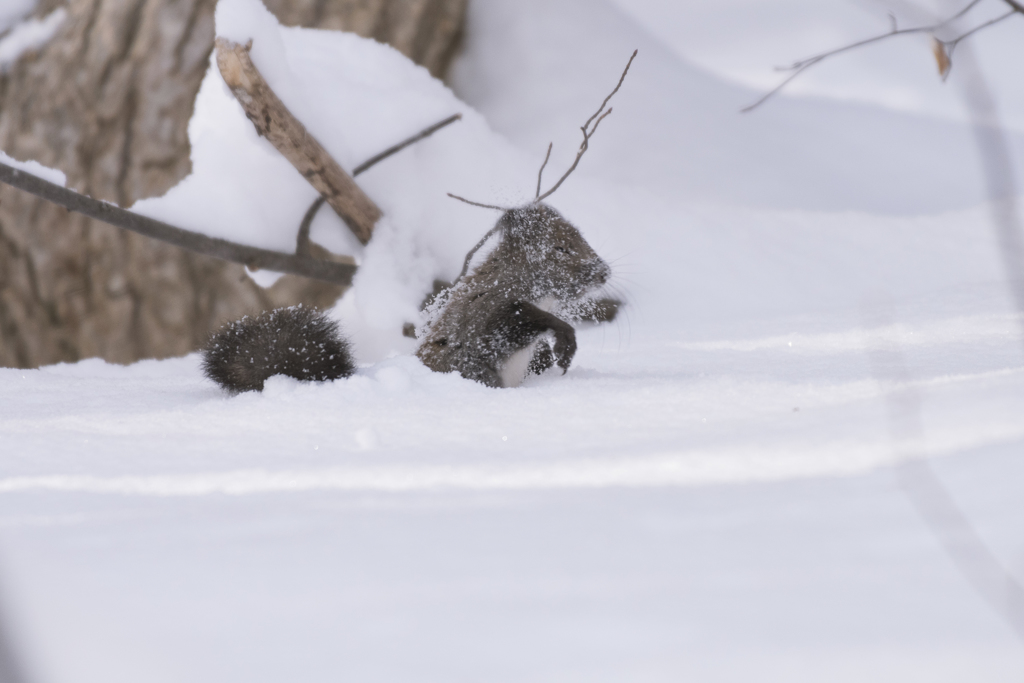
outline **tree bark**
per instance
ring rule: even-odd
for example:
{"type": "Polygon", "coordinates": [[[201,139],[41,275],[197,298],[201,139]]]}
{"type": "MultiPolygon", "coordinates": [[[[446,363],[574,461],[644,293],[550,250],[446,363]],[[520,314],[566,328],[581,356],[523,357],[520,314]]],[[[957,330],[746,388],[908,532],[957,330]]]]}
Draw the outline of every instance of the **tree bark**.
{"type": "MultiPolygon", "coordinates": [[[[187,125],[213,46],[213,0],[67,0],[68,15],[57,34],[41,49],[23,55],[0,79],[0,149],[18,159],[33,159],[66,173],[69,187],[123,206],[165,192],[190,172],[187,125]]],[[[254,285],[240,266],[193,254],[76,215],[10,188],[0,188],[0,366],[28,367],[95,356],[123,364],[142,358],[180,355],[196,349],[221,323],[244,314],[294,302],[327,307],[342,293],[340,287],[288,276],[266,291],[254,285]]],[[[346,26],[337,18],[367,12],[377,17],[410,15],[397,10],[418,4],[393,0],[291,0],[267,4],[286,22],[329,27],[346,26]]],[[[422,10],[411,41],[397,46],[407,54],[426,56],[443,65],[437,56],[452,52],[458,31],[422,10]]],[[[459,27],[466,0],[432,0],[420,4],[447,8],[459,27]]],[[[62,4],[59,0],[41,0],[36,12],[42,14],[62,4]]]]}
{"type": "Polygon", "coordinates": [[[464,23],[467,0],[264,0],[265,4],[284,24],[294,26],[317,26],[323,28],[349,31],[393,46],[415,62],[428,68],[435,77],[442,78],[458,46],[464,23]]]}

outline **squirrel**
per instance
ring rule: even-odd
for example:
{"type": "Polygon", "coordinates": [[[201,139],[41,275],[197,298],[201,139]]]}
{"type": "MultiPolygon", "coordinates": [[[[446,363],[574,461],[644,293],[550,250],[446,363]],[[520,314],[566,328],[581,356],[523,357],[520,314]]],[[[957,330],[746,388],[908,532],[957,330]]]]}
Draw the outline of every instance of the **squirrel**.
{"type": "Polygon", "coordinates": [[[606,283],[612,270],[594,251],[575,227],[547,204],[535,203],[505,211],[494,228],[501,234],[501,242],[471,274],[438,296],[416,355],[427,367],[440,372],[458,371],[462,376],[496,388],[519,386],[529,373],[540,374],[556,364],[566,372],[576,351],[575,330],[556,314],[580,300],[590,291],[606,283]],[[553,343],[547,343],[546,337],[553,337],[553,343]]]}
{"type": "Polygon", "coordinates": [[[247,316],[226,325],[211,337],[202,351],[202,366],[205,375],[230,392],[262,391],[266,379],[280,373],[300,380],[325,381],[351,376],[355,368],[348,341],[340,334],[338,323],[319,311],[299,305],[264,312],[254,317],[247,316]]]}
{"type": "MultiPolygon", "coordinates": [[[[570,168],[542,195],[541,181],[552,150],[551,143],[538,173],[535,200],[521,207],[507,208],[474,202],[454,195],[449,196],[472,205],[504,211],[496,224],[467,255],[462,274],[428,306],[429,321],[422,328],[416,356],[432,371],[453,372],[491,387],[517,387],[530,373],[540,374],[557,364],[565,374],[576,352],[574,327],[557,315],[576,307],[578,313],[588,292],[608,282],[611,267],[596,254],[575,226],[544,202],[577,167],[600,123],[613,112],[607,105],[620,88],[636,55],[634,50],[617,84],[595,113],[580,127],[584,137],[570,168]],[[494,232],[502,235],[498,246],[465,278],[472,256],[494,232]]],[[[272,311],[231,323],[212,336],[203,353],[204,374],[232,393],[262,389],[266,379],[280,373],[302,380],[326,381],[352,375],[355,367],[347,341],[340,335],[337,324],[321,313],[300,306],[272,311]]],[[[311,217],[322,200],[317,200],[306,216],[311,217]]]]}
{"type": "MultiPolygon", "coordinates": [[[[439,295],[429,307],[430,321],[424,326],[416,355],[430,370],[456,373],[491,387],[517,387],[530,373],[539,374],[557,364],[566,373],[577,349],[574,328],[556,314],[580,301],[592,290],[606,283],[612,269],[591,248],[578,229],[547,204],[535,203],[505,211],[492,231],[502,235],[498,246],[466,277],[439,295]]],[[[265,380],[278,373],[302,380],[325,381],[350,376],[355,368],[348,341],[339,333],[338,324],[321,312],[300,306],[274,310],[232,322],[213,335],[203,351],[203,370],[208,377],[232,393],[262,390],[265,380]]]]}

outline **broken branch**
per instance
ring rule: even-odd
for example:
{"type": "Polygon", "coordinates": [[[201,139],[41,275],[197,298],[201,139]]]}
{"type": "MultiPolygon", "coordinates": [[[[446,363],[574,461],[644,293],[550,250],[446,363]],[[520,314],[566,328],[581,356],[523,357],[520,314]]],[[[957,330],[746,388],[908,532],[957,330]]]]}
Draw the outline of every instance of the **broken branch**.
{"type": "Polygon", "coordinates": [[[377,206],[294,116],[272,90],[251,61],[249,54],[250,45],[243,46],[223,38],[217,38],[216,45],[218,67],[225,81],[260,135],[266,138],[310,183],[343,219],[362,244],[368,243],[375,225],[382,214],[377,206]]]}

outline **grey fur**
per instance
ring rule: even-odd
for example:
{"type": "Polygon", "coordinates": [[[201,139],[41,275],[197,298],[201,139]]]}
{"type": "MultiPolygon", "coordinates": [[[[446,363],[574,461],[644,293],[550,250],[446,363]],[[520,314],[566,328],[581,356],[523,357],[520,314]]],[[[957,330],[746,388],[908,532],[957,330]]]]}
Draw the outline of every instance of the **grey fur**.
{"type": "Polygon", "coordinates": [[[593,250],[576,228],[551,207],[544,204],[530,204],[504,212],[497,223],[502,241],[471,274],[439,297],[432,306],[432,318],[421,334],[423,340],[416,354],[427,367],[440,372],[457,371],[464,377],[492,386],[513,386],[524,378],[511,381],[501,373],[514,354],[526,352],[534,354],[529,363],[529,372],[540,372],[556,364],[564,370],[568,369],[576,349],[574,328],[556,314],[608,280],[611,269],[593,250]]]}
{"type": "MultiPolygon", "coordinates": [[[[577,349],[574,328],[556,314],[576,305],[591,290],[604,284],[610,276],[610,267],[595,253],[578,230],[554,209],[541,203],[507,210],[495,225],[502,241],[472,273],[441,294],[430,307],[432,317],[421,335],[423,340],[416,354],[427,367],[439,372],[457,371],[464,377],[495,387],[517,385],[529,372],[540,373],[555,365],[567,370],[577,349]]],[[[271,311],[231,323],[212,337],[203,352],[204,373],[230,392],[260,391],[269,376],[283,374],[303,380],[322,381],[350,376],[355,368],[346,340],[339,335],[336,323],[316,310],[299,307],[271,311]]]]}
{"type": "Polygon", "coordinates": [[[355,368],[347,341],[340,335],[337,323],[315,309],[296,306],[266,312],[254,317],[246,317],[228,324],[211,337],[203,352],[203,370],[207,376],[232,393],[262,390],[265,380],[274,375],[281,374],[307,381],[327,381],[351,375],[355,368]]]}

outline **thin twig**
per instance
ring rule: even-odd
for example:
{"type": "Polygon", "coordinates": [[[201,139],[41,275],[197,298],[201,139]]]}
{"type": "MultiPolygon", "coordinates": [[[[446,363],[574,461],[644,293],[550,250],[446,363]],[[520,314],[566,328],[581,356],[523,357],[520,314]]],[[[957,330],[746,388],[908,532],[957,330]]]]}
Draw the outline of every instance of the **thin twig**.
{"type": "Polygon", "coordinates": [[[503,211],[509,210],[509,207],[504,207],[475,202],[447,192],[447,196],[477,207],[492,209],[503,211]]]}
{"type": "Polygon", "coordinates": [[[265,269],[277,272],[293,274],[346,286],[350,284],[356,269],[355,265],[338,263],[248,246],[179,228],[83,195],[7,165],[0,162],[0,181],[75,212],[142,235],[162,241],[193,252],[245,265],[252,269],[265,269]]]}
{"type": "Polygon", "coordinates": [[[934,24],[906,29],[897,29],[894,18],[892,24],[893,28],[887,33],[863,40],[798,61],[787,67],[781,67],[777,70],[789,70],[796,69],[811,61],[816,62],[828,57],[887,38],[898,35],[926,32],[933,32],[962,17],[984,0],[973,0],[959,12],[944,20],[934,24]]]}
{"type": "Polygon", "coordinates": [[[467,273],[472,259],[476,252],[481,248],[482,248],[489,238],[499,230],[500,223],[490,229],[467,254],[464,261],[464,264],[458,277],[452,282],[451,287],[458,283],[467,273]]]}
{"type": "MultiPolygon", "coordinates": [[[[463,114],[457,113],[428,127],[416,134],[377,154],[355,167],[352,173],[353,179],[377,164],[405,148],[431,135],[441,129],[461,119],[463,114]]],[[[309,207],[300,225],[297,238],[297,253],[305,247],[308,254],[308,242],[311,223],[326,200],[323,196],[319,196],[309,207]]]]}
{"type": "Polygon", "coordinates": [[[600,107],[585,123],[581,128],[583,139],[575,159],[570,167],[556,183],[545,193],[536,197],[534,201],[539,202],[553,194],[577,167],[582,157],[589,148],[589,139],[595,132],[600,122],[611,113],[611,109],[605,112],[605,108],[610,100],[619,90],[633,61],[638,54],[638,50],[634,50],[616,86],[603,101],[600,107]],[[591,122],[595,125],[590,129],[591,122]]]}
{"type": "Polygon", "coordinates": [[[319,210],[326,201],[325,197],[321,196],[314,201],[306,212],[303,218],[297,235],[296,248],[296,254],[300,256],[311,256],[310,237],[311,223],[319,210]]]}
{"type": "MultiPolygon", "coordinates": [[[[1000,16],[983,23],[952,40],[948,41],[940,41],[946,49],[947,53],[947,57],[951,63],[954,50],[961,41],[974,34],[984,29],[997,24],[1019,12],[1012,8],[1010,11],[1000,16]]],[[[944,75],[943,79],[948,76],[951,66],[944,75]]]]}
{"type": "Polygon", "coordinates": [[[601,121],[602,121],[613,112],[613,108],[610,108],[599,117],[594,124],[592,129],[589,134],[588,139],[594,135],[601,121]]]}
{"type": "MultiPolygon", "coordinates": [[[[638,51],[634,50],[616,86],[603,101],[600,107],[585,123],[581,128],[583,140],[573,164],[551,189],[542,195],[540,193],[543,171],[547,164],[554,144],[550,142],[545,159],[538,173],[537,189],[534,204],[551,195],[576,168],[582,156],[588,148],[590,138],[596,131],[601,121],[612,113],[612,109],[604,110],[609,101],[619,90],[638,51]]],[[[472,259],[475,254],[499,228],[500,223],[488,231],[474,247],[467,253],[461,272],[452,285],[457,284],[466,274],[472,259]]],[[[475,206],[506,211],[506,208],[474,202],[448,192],[448,196],[475,206]]]]}
{"type": "Polygon", "coordinates": [[[414,135],[368,159],[354,169],[352,173],[353,177],[357,176],[366,171],[378,163],[407,147],[431,135],[435,132],[461,119],[463,114],[458,113],[434,124],[414,135]]]}
{"type": "Polygon", "coordinates": [[[535,200],[540,194],[541,189],[542,175],[545,168],[550,158],[551,153],[553,146],[553,142],[549,142],[549,146],[543,163],[539,170],[538,174],[537,185],[535,196],[535,200]]]}
{"type": "MultiPolygon", "coordinates": [[[[793,71],[782,82],[751,104],[741,109],[740,113],[747,113],[757,108],[780,91],[787,85],[809,68],[828,58],[899,35],[933,33],[965,15],[984,0],[972,0],[969,4],[955,14],[935,24],[904,29],[898,29],[894,18],[890,15],[892,22],[890,31],[803,59],[799,60],[788,66],[778,68],[779,71],[793,71]]],[[[1014,8],[1013,12],[985,23],[950,41],[941,41],[945,46],[953,45],[981,29],[1001,21],[1014,13],[1024,13],[1024,6],[1015,0],[1002,0],[1014,8]]]]}
{"type": "MultiPolygon", "coordinates": [[[[299,228],[295,255],[248,246],[176,227],[83,195],[7,165],[0,163],[0,181],[73,211],[118,227],[201,254],[244,265],[253,270],[264,269],[301,276],[345,286],[350,285],[357,266],[313,258],[310,254],[309,232],[314,217],[326,200],[323,196],[317,198],[307,211],[299,228]]],[[[378,154],[359,165],[353,172],[354,177],[408,146],[428,136],[461,118],[461,114],[455,114],[378,154]]]]}
{"type": "Polygon", "coordinates": [[[788,84],[799,76],[803,71],[817,63],[817,61],[821,61],[822,57],[816,61],[810,62],[801,67],[790,75],[774,88],[765,94],[753,103],[741,109],[739,113],[747,113],[757,108],[762,104],[780,91],[788,84]]]}
{"type": "Polygon", "coordinates": [[[626,66],[616,86],[607,97],[603,101],[600,108],[587,120],[583,127],[585,130],[593,120],[599,116],[612,97],[616,94],[621,87],[632,63],[639,51],[635,49],[628,61],[626,66]]]}

